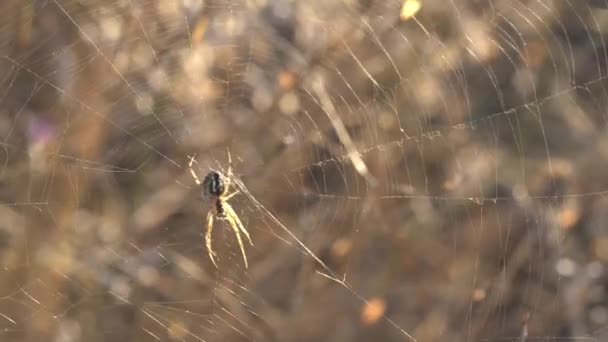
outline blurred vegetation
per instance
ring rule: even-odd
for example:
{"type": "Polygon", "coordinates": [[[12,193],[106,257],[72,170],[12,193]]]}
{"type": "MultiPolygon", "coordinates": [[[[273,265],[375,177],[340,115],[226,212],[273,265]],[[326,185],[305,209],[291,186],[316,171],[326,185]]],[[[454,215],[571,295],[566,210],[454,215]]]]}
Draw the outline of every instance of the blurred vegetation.
{"type": "Polygon", "coordinates": [[[405,1],[192,0],[188,1],[5,0],[0,3],[0,341],[401,341],[413,336],[417,341],[600,340],[608,338],[607,278],[605,268],[608,261],[606,120],[608,60],[606,44],[608,13],[603,1],[405,1]],[[227,170],[229,147],[242,193],[230,201],[252,235],[255,246],[247,249],[249,269],[245,270],[231,229],[217,221],[213,241],[220,258],[218,270],[209,261],[203,238],[208,204],[200,195],[187,168],[188,156],[196,155],[200,175],[210,168],[227,170]]]}

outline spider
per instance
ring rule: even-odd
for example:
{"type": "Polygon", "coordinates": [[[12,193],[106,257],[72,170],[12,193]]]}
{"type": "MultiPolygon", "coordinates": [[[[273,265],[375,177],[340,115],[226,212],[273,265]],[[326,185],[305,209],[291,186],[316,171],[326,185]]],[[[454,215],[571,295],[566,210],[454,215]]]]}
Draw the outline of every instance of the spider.
{"type": "Polygon", "coordinates": [[[238,216],[232,207],[227,201],[231,198],[239,193],[238,189],[228,195],[231,180],[233,176],[231,166],[232,163],[230,153],[228,152],[229,167],[226,176],[218,171],[212,170],[206,175],[202,182],[193,169],[193,163],[196,163],[195,156],[190,157],[189,170],[195,182],[201,189],[203,198],[207,198],[215,201],[213,207],[207,212],[207,228],[205,236],[206,247],[210,258],[214,266],[218,268],[215,258],[217,256],[212,247],[212,235],[214,219],[223,220],[227,221],[235,233],[244,261],[245,268],[248,268],[248,263],[241,235],[244,234],[248,241],[253,246],[251,238],[238,216]]]}

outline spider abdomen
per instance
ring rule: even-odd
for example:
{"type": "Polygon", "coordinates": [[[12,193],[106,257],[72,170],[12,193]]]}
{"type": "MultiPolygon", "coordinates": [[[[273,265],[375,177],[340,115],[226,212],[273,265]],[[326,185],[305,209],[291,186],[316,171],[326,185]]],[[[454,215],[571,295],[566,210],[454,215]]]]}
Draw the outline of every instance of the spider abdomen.
{"type": "Polygon", "coordinates": [[[206,176],[203,181],[202,186],[203,196],[208,197],[219,197],[224,194],[225,188],[223,177],[220,173],[215,171],[210,171],[206,176]]]}

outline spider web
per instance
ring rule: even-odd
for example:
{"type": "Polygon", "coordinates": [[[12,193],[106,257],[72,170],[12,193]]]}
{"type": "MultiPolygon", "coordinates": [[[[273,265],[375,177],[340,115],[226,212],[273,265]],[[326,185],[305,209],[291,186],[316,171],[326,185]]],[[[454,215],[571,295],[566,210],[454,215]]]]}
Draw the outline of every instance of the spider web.
{"type": "Polygon", "coordinates": [[[0,40],[0,176],[0,340],[15,341],[166,341],[293,341],[298,340],[537,341],[604,340],[608,333],[605,265],[608,259],[606,155],[607,55],[605,33],[608,16],[608,1],[299,1],[277,0],[255,1],[51,0],[2,2],[0,40]],[[190,155],[196,154],[199,178],[211,169],[228,170],[227,149],[232,154],[233,187],[241,192],[229,201],[253,237],[254,247],[246,246],[249,266],[246,270],[233,232],[225,221],[216,221],[213,237],[219,268],[213,268],[204,245],[205,217],[213,204],[202,198],[187,168],[190,155]]]}

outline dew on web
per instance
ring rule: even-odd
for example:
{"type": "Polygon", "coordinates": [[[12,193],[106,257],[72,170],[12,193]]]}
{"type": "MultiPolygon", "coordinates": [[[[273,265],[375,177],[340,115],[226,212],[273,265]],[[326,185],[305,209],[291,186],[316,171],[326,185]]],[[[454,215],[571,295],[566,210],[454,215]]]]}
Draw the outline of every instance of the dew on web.
{"type": "Polygon", "coordinates": [[[485,1],[396,0],[370,1],[113,0],[107,1],[48,0],[24,2],[4,1],[0,10],[0,341],[87,341],[104,340],[167,341],[333,341],[602,341],[608,337],[607,271],[608,257],[606,151],[608,50],[605,42],[608,1],[497,0],[485,1]],[[188,167],[194,154],[196,174],[232,173],[230,205],[253,241],[244,245],[248,266],[232,225],[217,212],[212,237],[217,267],[211,262],[206,244],[207,215],[215,204],[203,196],[188,167]]]}

